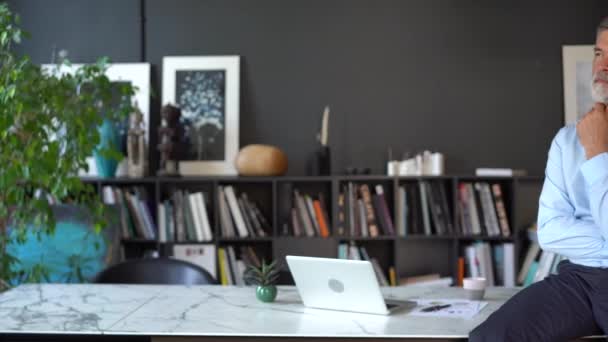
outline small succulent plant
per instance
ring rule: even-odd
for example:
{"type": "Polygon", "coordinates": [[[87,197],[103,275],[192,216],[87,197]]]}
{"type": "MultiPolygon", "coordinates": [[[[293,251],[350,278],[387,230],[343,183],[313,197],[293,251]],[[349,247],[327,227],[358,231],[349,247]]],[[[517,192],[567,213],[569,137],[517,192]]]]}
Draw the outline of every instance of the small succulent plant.
{"type": "Polygon", "coordinates": [[[269,286],[275,284],[279,276],[280,267],[278,266],[277,259],[268,264],[263,259],[260,267],[256,267],[255,265],[249,265],[246,271],[244,276],[245,280],[248,284],[252,284],[260,286],[269,286]]]}

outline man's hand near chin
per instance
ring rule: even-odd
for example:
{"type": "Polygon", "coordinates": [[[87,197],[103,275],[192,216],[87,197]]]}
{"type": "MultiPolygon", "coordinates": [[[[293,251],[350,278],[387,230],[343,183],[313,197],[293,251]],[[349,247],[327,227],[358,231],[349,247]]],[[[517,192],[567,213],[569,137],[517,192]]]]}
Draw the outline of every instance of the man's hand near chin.
{"type": "Polygon", "coordinates": [[[608,151],[608,112],[605,104],[600,103],[596,103],[591,111],[586,114],[579,122],[576,127],[578,136],[581,144],[585,149],[586,157],[588,160],[600,154],[608,151]]]}

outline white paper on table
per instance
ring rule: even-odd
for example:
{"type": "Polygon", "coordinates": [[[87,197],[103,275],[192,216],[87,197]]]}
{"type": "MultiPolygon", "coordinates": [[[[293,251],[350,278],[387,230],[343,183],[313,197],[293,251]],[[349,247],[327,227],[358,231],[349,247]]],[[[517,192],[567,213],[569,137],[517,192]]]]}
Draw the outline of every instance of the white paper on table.
{"type": "Polygon", "coordinates": [[[416,299],[417,306],[409,313],[410,315],[428,317],[445,317],[458,318],[471,319],[485,307],[489,303],[485,302],[462,299],[416,299]],[[446,305],[448,304],[451,306],[436,311],[424,312],[422,310],[431,306],[442,305],[446,305]]]}

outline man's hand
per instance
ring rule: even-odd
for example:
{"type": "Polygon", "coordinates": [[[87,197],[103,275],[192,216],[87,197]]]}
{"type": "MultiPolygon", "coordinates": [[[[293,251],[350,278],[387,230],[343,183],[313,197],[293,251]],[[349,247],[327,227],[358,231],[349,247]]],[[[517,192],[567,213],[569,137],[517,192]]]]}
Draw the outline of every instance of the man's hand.
{"type": "Polygon", "coordinates": [[[600,103],[596,103],[593,109],[582,118],[577,125],[577,133],[580,141],[585,150],[587,159],[590,159],[604,152],[608,152],[608,113],[604,104],[600,103]]]}

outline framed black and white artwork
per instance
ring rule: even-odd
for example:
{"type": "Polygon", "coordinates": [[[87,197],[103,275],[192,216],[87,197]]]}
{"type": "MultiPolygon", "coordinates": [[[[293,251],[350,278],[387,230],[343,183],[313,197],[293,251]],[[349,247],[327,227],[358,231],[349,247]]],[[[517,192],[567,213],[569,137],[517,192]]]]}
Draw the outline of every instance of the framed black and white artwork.
{"type": "Polygon", "coordinates": [[[181,109],[181,122],[184,128],[184,145],[186,150],[181,152],[182,158],[179,163],[179,172],[183,175],[237,175],[234,163],[239,147],[240,56],[192,56],[190,57],[163,57],[163,86],[162,101],[163,105],[170,103],[177,106],[181,109]]]}
{"type": "MultiPolygon", "coordinates": [[[[149,147],[150,125],[150,75],[151,67],[149,63],[113,63],[109,64],[105,74],[111,82],[113,87],[113,105],[118,105],[121,100],[119,91],[120,85],[126,83],[130,84],[136,88],[133,98],[129,99],[133,105],[136,105],[143,115],[143,122],[146,130],[145,141],[149,147]]],[[[60,65],[59,69],[57,64],[43,64],[42,67],[46,72],[57,72],[63,74],[74,74],[83,64],[60,65]]],[[[121,138],[120,152],[125,156],[127,155],[127,138],[129,126],[129,119],[127,116],[124,121],[118,124],[121,138]]],[[[80,170],[79,176],[98,176],[97,167],[93,156],[87,158],[88,171],[80,170]]],[[[128,176],[127,161],[125,157],[118,165],[116,173],[116,177],[128,176]]]]}
{"type": "Polygon", "coordinates": [[[576,123],[581,117],[592,109],[593,105],[593,101],[591,96],[592,74],[592,65],[594,54],[593,49],[594,45],[572,45],[562,47],[563,63],[563,75],[565,124],[576,123]]]}

